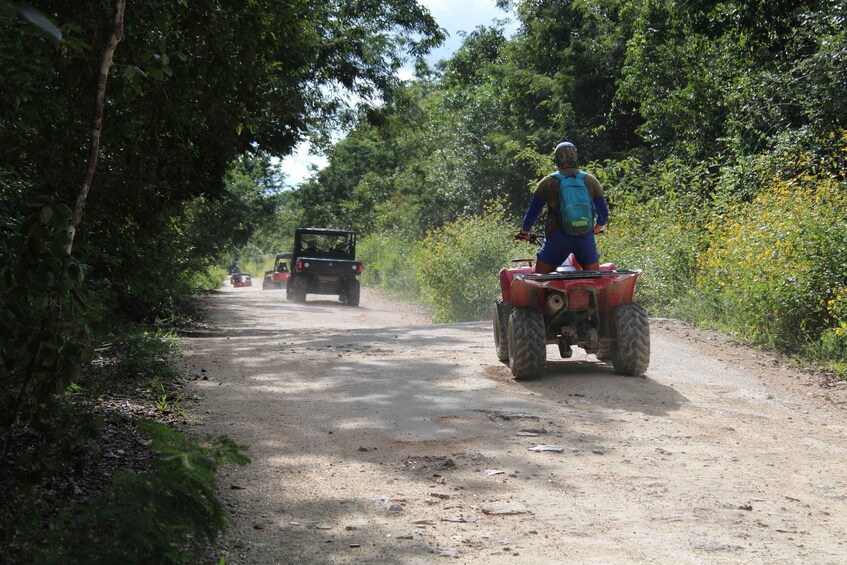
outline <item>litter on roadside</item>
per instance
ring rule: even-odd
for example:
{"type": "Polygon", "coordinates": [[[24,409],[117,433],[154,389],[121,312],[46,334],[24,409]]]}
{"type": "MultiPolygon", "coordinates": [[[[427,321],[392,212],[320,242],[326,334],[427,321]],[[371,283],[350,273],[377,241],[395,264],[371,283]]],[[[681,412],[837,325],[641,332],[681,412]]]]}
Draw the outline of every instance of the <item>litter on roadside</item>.
{"type": "Polygon", "coordinates": [[[560,446],[554,445],[550,445],[542,444],[528,449],[531,451],[538,452],[554,452],[561,453],[565,451],[565,448],[560,446]]]}

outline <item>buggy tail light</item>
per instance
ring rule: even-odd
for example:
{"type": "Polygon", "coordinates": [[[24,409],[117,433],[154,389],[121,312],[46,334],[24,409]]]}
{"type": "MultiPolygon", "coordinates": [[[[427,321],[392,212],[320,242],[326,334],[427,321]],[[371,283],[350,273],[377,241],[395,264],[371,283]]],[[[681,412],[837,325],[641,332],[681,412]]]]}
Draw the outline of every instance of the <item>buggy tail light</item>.
{"type": "Polygon", "coordinates": [[[297,265],[297,269],[298,271],[302,271],[303,269],[303,263],[302,261],[298,261],[297,265]]]}
{"type": "Polygon", "coordinates": [[[358,266],[354,266],[354,269],[357,270],[358,273],[361,274],[363,270],[363,267],[360,263],[358,266]]]}

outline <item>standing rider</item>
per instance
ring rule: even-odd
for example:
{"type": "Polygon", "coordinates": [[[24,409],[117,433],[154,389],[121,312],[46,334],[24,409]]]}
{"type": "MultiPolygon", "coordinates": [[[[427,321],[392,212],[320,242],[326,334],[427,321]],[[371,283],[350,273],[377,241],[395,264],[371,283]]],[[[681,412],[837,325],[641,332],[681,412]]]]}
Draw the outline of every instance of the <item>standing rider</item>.
{"type": "Polygon", "coordinates": [[[565,141],[557,145],[555,151],[555,161],[559,172],[544,177],[537,185],[532,201],[526,213],[517,238],[528,242],[530,238],[529,231],[537,219],[546,202],[548,210],[545,238],[533,269],[536,273],[551,273],[573,253],[577,261],[586,270],[599,270],[599,254],[596,247],[595,234],[600,233],[608,220],[608,209],[601,184],[594,176],[580,171],[577,166],[577,150],[573,143],[565,141]],[[567,235],[561,226],[560,205],[560,184],[565,181],[560,175],[581,180],[594,206],[596,221],[592,221],[594,228],[581,235],[567,235]]]}

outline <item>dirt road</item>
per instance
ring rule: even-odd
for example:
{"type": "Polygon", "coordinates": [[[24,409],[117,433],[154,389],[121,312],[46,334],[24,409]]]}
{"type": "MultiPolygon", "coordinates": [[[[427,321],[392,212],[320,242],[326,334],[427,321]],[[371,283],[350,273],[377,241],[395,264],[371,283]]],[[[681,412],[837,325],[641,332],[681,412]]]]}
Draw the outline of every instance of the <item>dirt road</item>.
{"type": "Polygon", "coordinates": [[[646,379],[619,377],[608,366],[576,350],[572,360],[559,360],[555,346],[549,347],[546,377],[517,383],[495,356],[489,322],[430,326],[424,314],[364,289],[360,308],[345,307],[329,297],[310,297],[305,305],[286,302],[283,292],[225,287],[205,300],[210,326],[186,338],[186,368],[199,401],[189,410],[197,433],[225,434],[250,447],[251,465],[221,472],[221,496],[233,513],[233,525],[220,544],[228,563],[258,563],[675,563],[847,564],[847,389],[821,389],[815,376],[790,369],[781,362],[672,321],[651,320],[652,358],[646,379]],[[559,446],[563,452],[531,452],[538,444],[559,446]]]}

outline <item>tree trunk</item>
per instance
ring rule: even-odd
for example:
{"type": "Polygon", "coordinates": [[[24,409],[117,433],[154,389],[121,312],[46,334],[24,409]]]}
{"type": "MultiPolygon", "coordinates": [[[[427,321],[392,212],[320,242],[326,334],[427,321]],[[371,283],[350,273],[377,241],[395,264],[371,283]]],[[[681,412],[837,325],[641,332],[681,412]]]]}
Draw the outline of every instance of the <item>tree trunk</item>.
{"type": "Polygon", "coordinates": [[[75,235],[82,218],[84,208],[94,175],[98,158],[105,100],[106,83],[113,60],[113,55],[118,43],[122,40],[124,28],[124,17],[126,0],[117,0],[113,20],[111,33],[103,52],[95,97],[94,112],[91,134],[90,150],[84,179],[76,198],[72,219],[68,228],[69,240],[66,246],[67,255],[70,256],[75,235]]]}

